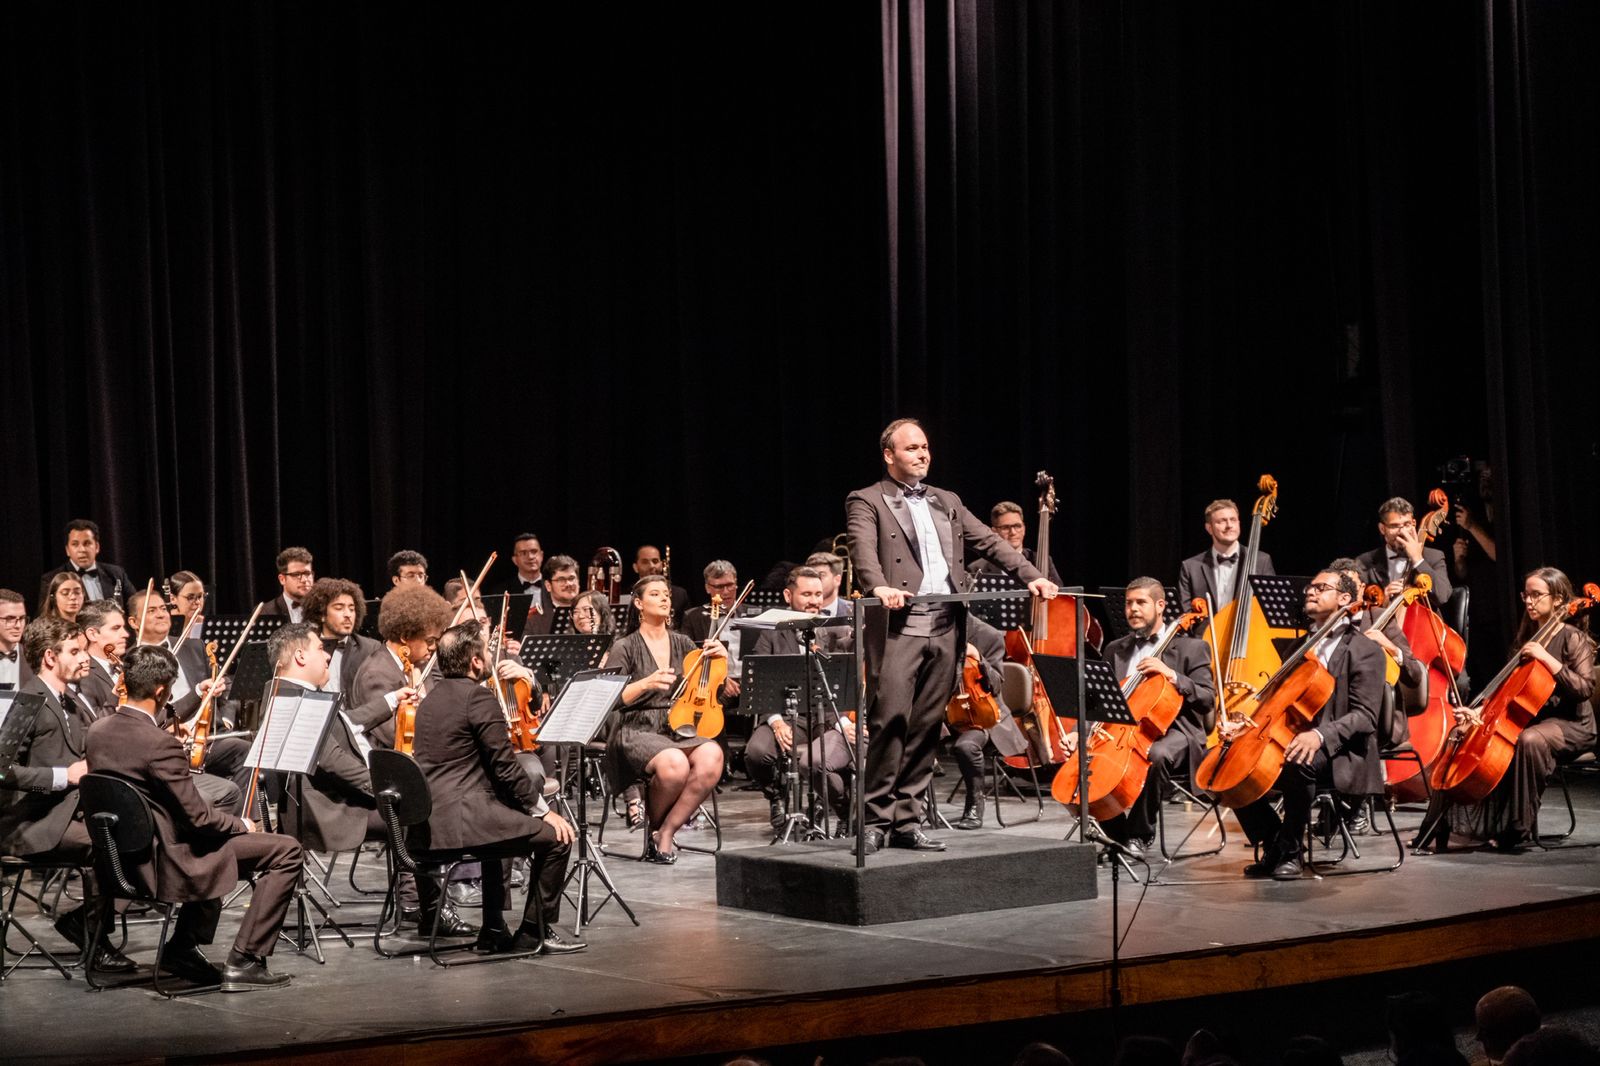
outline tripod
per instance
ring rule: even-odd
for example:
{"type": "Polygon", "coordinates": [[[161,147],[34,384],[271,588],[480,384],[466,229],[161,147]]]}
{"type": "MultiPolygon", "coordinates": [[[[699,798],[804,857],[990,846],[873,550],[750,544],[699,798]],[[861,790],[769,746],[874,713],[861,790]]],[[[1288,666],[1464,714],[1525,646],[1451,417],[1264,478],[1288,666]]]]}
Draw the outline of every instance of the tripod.
{"type": "MultiPolygon", "coordinates": [[[[579,935],[586,924],[590,924],[606,903],[614,899],[636,928],[641,923],[620,894],[605,868],[600,847],[592,840],[587,816],[587,788],[583,786],[586,780],[587,758],[586,745],[577,744],[578,766],[577,813],[573,820],[577,839],[577,854],[563,886],[563,893],[567,895],[569,886],[576,880],[576,900],[568,896],[577,914],[573,935],[579,935]],[[597,879],[607,890],[591,908],[590,877],[597,879]]],[[[564,793],[557,796],[558,800],[566,805],[564,793]]]]}

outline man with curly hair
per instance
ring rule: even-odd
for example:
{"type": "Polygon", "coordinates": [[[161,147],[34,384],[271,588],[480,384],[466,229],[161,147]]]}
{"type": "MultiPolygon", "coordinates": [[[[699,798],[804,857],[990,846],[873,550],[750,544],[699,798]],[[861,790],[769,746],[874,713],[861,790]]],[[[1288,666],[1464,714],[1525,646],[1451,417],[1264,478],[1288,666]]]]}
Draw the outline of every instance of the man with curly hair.
{"type": "Polygon", "coordinates": [[[377,641],[360,635],[358,631],[365,621],[366,605],[362,590],[356,583],[343,578],[323,578],[316,581],[303,602],[304,620],[315,627],[330,658],[328,689],[332,691],[348,692],[361,663],[381,647],[377,641]]]}
{"type": "Polygon", "coordinates": [[[353,718],[378,747],[394,747],[394,711],[402,699],[420,699],[426,690],[415,684],[451,618],[451,610],[444,598],[428,586],[409,582],[393,588],[381,600],[379,612],[379,632],[385,643],[363,659],[344,692],[353,718]],[[402,668],[402,655],[410,663],[410,675],[402,668]]]}

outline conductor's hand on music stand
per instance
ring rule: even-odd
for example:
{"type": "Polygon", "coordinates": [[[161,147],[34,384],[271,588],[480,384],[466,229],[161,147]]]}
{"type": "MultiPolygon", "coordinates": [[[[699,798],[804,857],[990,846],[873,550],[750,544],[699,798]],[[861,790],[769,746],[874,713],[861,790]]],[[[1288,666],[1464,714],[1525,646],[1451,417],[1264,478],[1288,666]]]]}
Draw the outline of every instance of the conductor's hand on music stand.
{"type": "Polygon", "coordinates": [[[909,601],[909,595],[903,590],[885,586],[878,586],[873,588],[872,595],[882,601],[884,606],[892,610],[903,609],[909,601]]]}

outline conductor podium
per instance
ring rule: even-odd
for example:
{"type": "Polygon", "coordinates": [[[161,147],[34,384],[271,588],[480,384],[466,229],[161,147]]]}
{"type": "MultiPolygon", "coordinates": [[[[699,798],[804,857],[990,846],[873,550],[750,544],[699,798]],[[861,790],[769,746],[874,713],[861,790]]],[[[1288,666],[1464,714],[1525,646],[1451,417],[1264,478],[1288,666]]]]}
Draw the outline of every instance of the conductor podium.
{"type": "MultiPolygon", "coordinates": [[[[764,843],[739,848],[725,847],[716,857],[717,903],[724,906],[837,924],[861,926],[1095,898],[1097,850],[1093,845],[995,830],[940,835],[948,850],[936,853],[887,848],[867,855],[858,836],[769,847],[764,843]]],[[[1025,589],[957,595],[916,597],[919,602],[986,602],[1029,596],[1025,589]]],[[[863,609],[881,605],[877,599],[855,600],[855,648],[862,648],[861,617],[863,609]]],[[[863,753],[857,745],[855,771],[859,779],[863,765],[863,753]]],[[[840,710],[855,709],[852,701],[840,710]]]]}

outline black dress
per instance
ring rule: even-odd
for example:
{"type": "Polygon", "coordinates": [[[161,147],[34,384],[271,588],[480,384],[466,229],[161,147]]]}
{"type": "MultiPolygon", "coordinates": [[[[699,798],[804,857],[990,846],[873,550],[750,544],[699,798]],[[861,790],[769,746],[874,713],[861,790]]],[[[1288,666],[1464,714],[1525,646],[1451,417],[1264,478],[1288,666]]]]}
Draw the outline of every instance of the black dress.
{"type": "MultiPolygon", "coordinates": [[[[686,751],[713,740],[705,737],[682,739],[671,736],[666,722],[671,703],[672,689],[647,692],[634,703],[619,708],[607,742],[604,769],[612,791],[620,792],[640,780],[648,763],[663,750],[677,748],[686,751]]],[[[630,683],[646,678],[660,667],[640,632],[636,631],[616,641],[605,659],[606,667],[627,669],[630,683]]],[[[681,677],[685,656],[698,645],[682,633],[668,630],[671,658],[668,664],[681,677]]]]}

